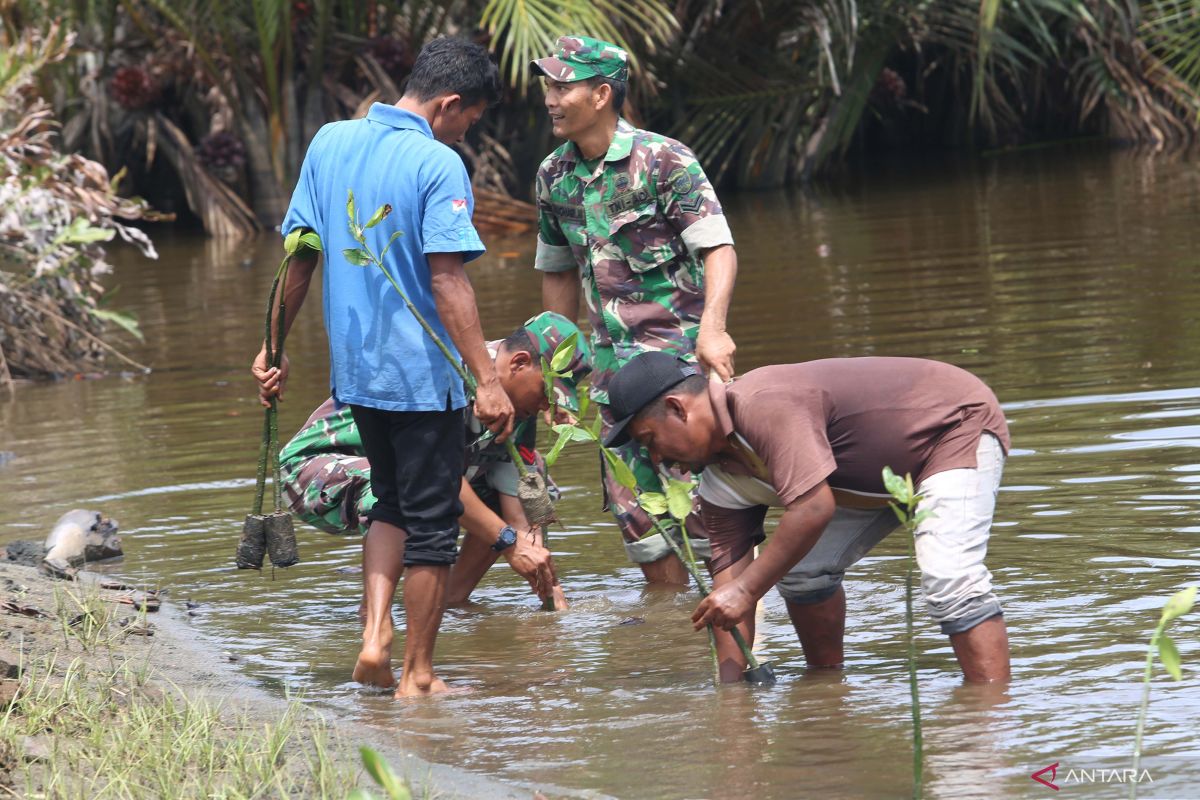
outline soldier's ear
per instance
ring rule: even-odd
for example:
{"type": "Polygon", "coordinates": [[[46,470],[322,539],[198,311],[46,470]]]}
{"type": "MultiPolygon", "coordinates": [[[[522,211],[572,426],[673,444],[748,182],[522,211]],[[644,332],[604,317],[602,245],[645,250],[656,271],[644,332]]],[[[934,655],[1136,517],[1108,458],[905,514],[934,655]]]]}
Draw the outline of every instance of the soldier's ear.
{"type": "Polygon", "coordinates": [[[511,354],[510,359],[510,368],[515,371],[517,369],[532,366],[533,362],[533,357],[528,351],[518,350],[511,354]]]}
{"type": "Polygon", "coordinates": [[[612,96],[612,87],[608,84],[604,82],[598,82],[592,89],[592,94],[594,105],[597,110],[602,110],[606,104],[610,103],[612,96]]]}

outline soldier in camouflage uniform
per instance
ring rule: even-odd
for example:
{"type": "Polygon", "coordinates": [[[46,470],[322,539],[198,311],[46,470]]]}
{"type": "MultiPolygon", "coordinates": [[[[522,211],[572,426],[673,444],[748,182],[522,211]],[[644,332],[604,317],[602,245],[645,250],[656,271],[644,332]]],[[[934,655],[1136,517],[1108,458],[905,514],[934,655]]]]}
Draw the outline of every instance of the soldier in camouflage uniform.
{"type": "MultiPolygon", "coordinates": [[[[613,421],[608,410],[607,384],[615,371],[640,352],[657,349],[698,361],[713,378],[732,379],[734,345],[724,326],[737,268],[732,236],[714,191],[693,153],[679,141],[634,127],[620,117],[627,81],[627,55],[620,47],[587,37],[565,36],[558,40],[554,56],[532,62],[533,70],[544,77],[547,107],[555,134],[568,141],[543,160],[536,178],[539,229],[535,267],[543,273],[543,306],[576,320],[582,292],[591,325],[594,357],[592,396],[599,404],[605,433],[613,421]]],[[[629,555],[651,581],[687,583],[686,572],[659,535],[654,534],[651,521],[628,490],[620,486],[602,462],[607,504],[616,517],[629,555]]],[[[662,492],[662,482],[645,450],[635,443],[618,449],[645,491],[662,492]]],[[[703,554],[708,550],[695,514],[686,526],[703,554]]],[[[687,479],[686,473],[674,471],[671,477],[687,479]]]]}
{"type": "MultiPolygon", "coordinates": [[[[367,513],[375,503],[370,484],[370,468],[349,406],[338,409],[331,397],[312,414],[302,429],[281,449],[282,490],[291,510],[302,520],[327,533],[338,535],[365,534],[369,522],[367,513]]],[[[466,603],[471,591],[500,554],[489,546],[499,528],[507,523],[541,545],[541,532],[530,527],[516,498],[519,473],[504,444],[498,444],[468,406],[465,411],[467,431],[464,480],[460,495],[465,511],[460,521],[469,534],[451,571],[447,589],[448,604],[466,603]]],[[[545,474],[545,465],[535,450],[537,412],[549,406],[541,380],[540,360],[550,360],[559,344],[574,332],[579,343],[567,377],[554,381],[555,404],[578,412],[577,383],[592,369],[588,346],[575,325],[561,316],[545,312],[532,319],[506,339],[486,342],[500,379],[522,421],[512,435],[525,464],[545,474]],[[511,360],[515,353],[527,353],[533,371],[514,369],[511,360]]],[[[560,585],[552,587],[556,608],[566,608],[560,585]]]]}

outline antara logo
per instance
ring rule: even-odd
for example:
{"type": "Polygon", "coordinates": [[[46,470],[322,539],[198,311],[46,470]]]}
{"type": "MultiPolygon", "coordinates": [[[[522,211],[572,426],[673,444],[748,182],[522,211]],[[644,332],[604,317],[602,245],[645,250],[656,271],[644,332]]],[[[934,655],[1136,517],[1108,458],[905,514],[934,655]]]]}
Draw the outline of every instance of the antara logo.
{"type": "MultiPolygon", "coordinates": [[[[1062,780],[1067,784],[1122,784],[1153,783],[1154,779],[1148,770],[1143,769],[1139,772],[1133,769],[1097,769],[1072,768],[1067,770],[1062,780]]],[[[1057,778],[1057,770],[1061,762],[1056,762],[1031,774],[1032,780],[1057,791],[1061,787],[1054,782],[1057,778]]]]}
{"type": "Polygon", "coordinates": [[[1057,791],[1059,788],[1053,781],[1056,776],[1057,768],[1060,762],[1056,762],[1046,767],[1031,774],[1031,778],[1035,781],[1051,788],[1057,791]],[[1049,780],[1043,777],[1048,771],[1050,773],[1049,780]]]}

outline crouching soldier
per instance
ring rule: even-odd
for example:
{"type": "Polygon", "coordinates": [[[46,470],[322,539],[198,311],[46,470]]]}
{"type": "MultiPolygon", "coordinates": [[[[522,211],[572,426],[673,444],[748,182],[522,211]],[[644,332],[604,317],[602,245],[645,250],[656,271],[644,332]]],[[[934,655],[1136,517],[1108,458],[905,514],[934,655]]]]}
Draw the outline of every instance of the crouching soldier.
{"type": "MultiPolygon", "coordinates": [[[[467,533],[448,581],[447,604],[466,604],[473,588],[501,554],[543,599],[552,596],[557,610],[567,607],[561,587],[554,576],[553,561],[543,545],[543,531],[529,524],[517,498],[518,469],[504,445],[497,444],[467,404],[465,468],[459,497],[464,509],[459,521],[467,533]]],[[[349,407],[337,408],[331,397],[314,412],[302,429],[283,447],[280,457],[284,494],[292,511],[304,521],[327,533],[344,535],[365,534],[375,498],[371,490],[370,467],[349,407]]],[[[514,435],[518,451],[528,467],[544,471],[544,465],[534,449],[537,414],[550,406],[541,369],[541,359],[550,360],[559,344],[576,333],[577,349],[565,376],[553,382],[557,405],[578,413],[577,385],[592,369],[587,344],[575,325],[559,315],[546,312],[531,319],[505,339],[486,343],[501,383],[522,423],[514,435]]]]}
{"type": "MultiPolygon", "coordinates": [[[[698,629],[709,623],[726,631],[737,625],[752,640],[755,603],[774,585],[782,595],[810,668],[842,665],[846,600],[842,584],[844,573],[898,525],[881,478],[885,465],[901,476],[910,472],[922,498],[917,510],[933,512],[916,528],[915,545],[927,610],[948,637],[967,681],[1005,681],[1011,676],[1006,628],[985,558],[999,482],[1010,441],[1005,418],[992,391],[971,373],[941,362],[908,358],[839,358],[759,368],[727,385],[701,376],[695,366],[664,353],[644,353],[621,368],[608,386],[614,422],[605,443],[611,446],[633,439],[646,447],[653,461],[703,470],[698,493],[712,548],[713,592],[699,604],[692,618],[698,629]],[[761,555],[753,556],[765,514],[772,505],[786,509],[761,555]]],[[[719,636],[722,680],[738,680],[745,665],[730,636],[719,636]]]]}

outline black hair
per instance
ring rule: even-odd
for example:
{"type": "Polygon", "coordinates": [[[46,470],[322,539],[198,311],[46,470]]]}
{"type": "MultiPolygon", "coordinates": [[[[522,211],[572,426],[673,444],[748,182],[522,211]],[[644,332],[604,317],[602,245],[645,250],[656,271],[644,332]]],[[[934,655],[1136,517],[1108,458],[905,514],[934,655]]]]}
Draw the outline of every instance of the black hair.
{"type": "Polygon", "coordinates": [[[673,394],[697,395],[707,390],[707,379],[702,375],[697,374],[688,376],[677,384],[664,391],[642,408],[638,413],[638,417],[660,418],[666,414],[666,398],[673,394]]]}
{"type": "Polygon", "coordinates": [[[627,92],[627,82],[599,76],[587,79],[589,87],[595,88],[603,84],[609,86],[612,92],[612,107],[615,112],[620,114],[623,108],[627,92]]]}
{"type": "Polygon", "coordinates": [[[501,86],[498,68],[484,47],[466,39],[455,37],[443,37],[430,42],[423,47],[417,57],[405,88],[405,94],[414,95],[421,103],[445,94],[457,94],[461,96],[463,105],[468,108],[484,100],[488,106],[496,104],[501,98],[501,86]]]}
{"type": "Polygon", "coordinates": [[[535,363],[539,363],[540,355],[540,350],[533,344],[533,339],[524,327],[520,327],[515,330],[504,339],[502,340],[502,344],[509,353],[524,352],[529,354],[535,363]]]}

